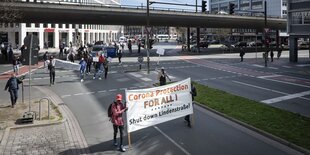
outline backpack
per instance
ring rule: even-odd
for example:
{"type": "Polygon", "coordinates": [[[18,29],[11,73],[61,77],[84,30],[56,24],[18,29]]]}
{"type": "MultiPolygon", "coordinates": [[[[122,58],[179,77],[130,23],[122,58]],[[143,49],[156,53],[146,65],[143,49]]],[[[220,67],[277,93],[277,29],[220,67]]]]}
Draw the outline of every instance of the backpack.
{"type": "Polygon", "coordinates": [[[110,121],[113,114],[112,108],[112,104],[113,104],[117,103],[115,101],[109,105],[108,110],[108,116],[110,119],[110,121]]]}

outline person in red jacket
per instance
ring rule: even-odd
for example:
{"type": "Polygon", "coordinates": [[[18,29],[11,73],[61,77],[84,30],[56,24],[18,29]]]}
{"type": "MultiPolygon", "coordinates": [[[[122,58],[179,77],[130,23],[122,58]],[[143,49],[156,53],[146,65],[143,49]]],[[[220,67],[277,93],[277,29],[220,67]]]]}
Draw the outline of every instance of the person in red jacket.
{"type": "Polygon", "coordinates": [[[112,104],[112,115],[111,120],[113,124],[114,134],[114,145],[117,146],[118,144],[116,140],[116,138],[118,130],[119,128],[120,134],[120,138],[119,149],[121,152],[125,152],[126,151],[123,145],[123,137],[124,125],[124,121],[122,115],[127,109],[127,108],[122,102],[122,95],[120,94],[119,93],[116,97],[116,102],[112,104]]]}

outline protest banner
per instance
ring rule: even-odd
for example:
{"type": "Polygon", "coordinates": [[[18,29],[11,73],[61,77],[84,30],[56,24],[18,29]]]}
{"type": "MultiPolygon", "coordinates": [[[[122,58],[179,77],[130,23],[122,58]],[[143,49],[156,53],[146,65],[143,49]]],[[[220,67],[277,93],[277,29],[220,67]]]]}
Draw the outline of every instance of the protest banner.
{"type": "Polygon", "coordinates": [[[189,77],[188,79],[163,86],[146,89],[132,90],[126,90],[126,100],[128,109],[127,114],[127,129],[129,133],[135,131],[151,126],[161,123],[165,122],[185,116],[193,113],[192,100],[191,93],[191,82],[189,77]]]}

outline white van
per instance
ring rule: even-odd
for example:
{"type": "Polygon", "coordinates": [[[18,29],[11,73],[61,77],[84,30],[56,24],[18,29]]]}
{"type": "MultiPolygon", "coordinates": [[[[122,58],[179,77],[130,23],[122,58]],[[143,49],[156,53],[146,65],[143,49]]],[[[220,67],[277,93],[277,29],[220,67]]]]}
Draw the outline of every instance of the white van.
{"type": "Polygon", "coordinates": [[[122,43],[127,42],[127,38],[123,36],[124,37],[120,37],[119,39],[119,43],[122,43]]]}

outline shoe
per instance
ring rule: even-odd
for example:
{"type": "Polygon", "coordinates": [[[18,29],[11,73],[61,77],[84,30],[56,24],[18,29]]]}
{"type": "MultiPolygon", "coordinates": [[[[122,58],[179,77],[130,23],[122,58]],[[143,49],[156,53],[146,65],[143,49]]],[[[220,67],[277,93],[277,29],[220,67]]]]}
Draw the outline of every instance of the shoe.
{"type": "Polygon", "coordinates": [[[11,105],[11,108],[14,108],[14,105],[11,105]]]}
{"type": "Polygon", "coordinates": [[[85,80],[81,79],[81,83],[82,82],[85,80]]]}
{"type": "Polygon", "coordinates": [[[122,144],[119,149],[121,152],[125,152],[126,150],[122,144]]]}
{"type": "Polygon", "coordinates": [[[118,144],[116,140],[114,140],[113,144],[115,145],[113,146],[118,146],[118,144]]]}
{"type": "Polygon", "coordinates": [[[188,127],[191,128],[191,123],[188,123],[188,127]]]}
{"type": "Polygon", "coordinates": [[[99,76],[99,80],[102,80],[101,76],[100,78],[99,76]]]}
{"type": "Polygon", "coordinates": [[[95,80],[95,77],[92,78],[95,80]]]}

